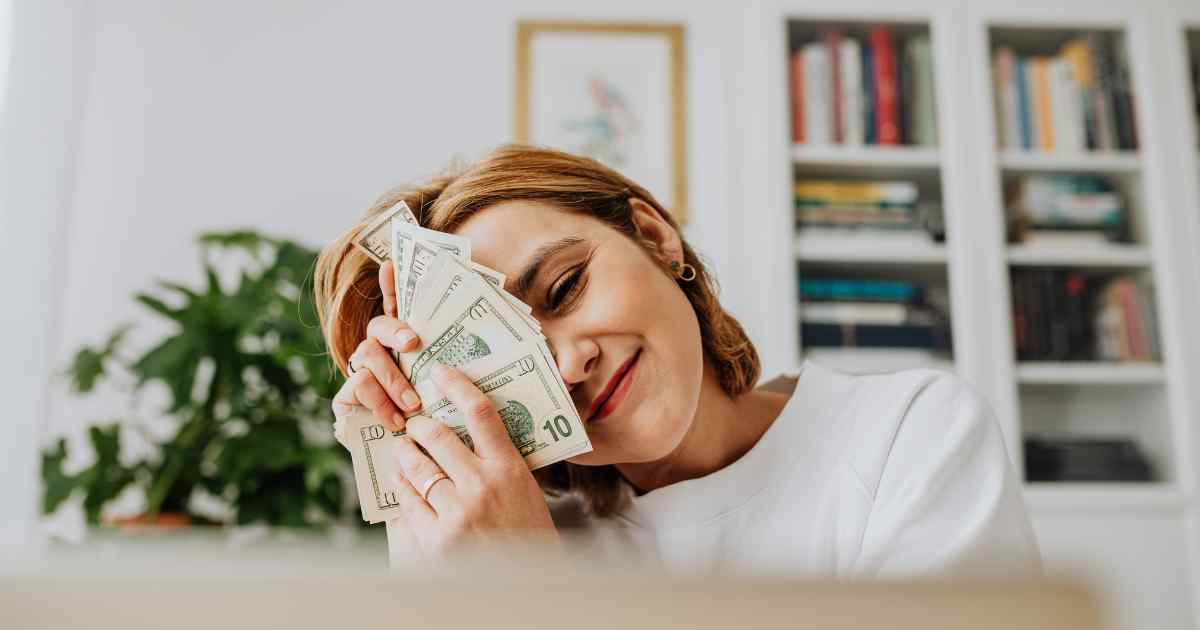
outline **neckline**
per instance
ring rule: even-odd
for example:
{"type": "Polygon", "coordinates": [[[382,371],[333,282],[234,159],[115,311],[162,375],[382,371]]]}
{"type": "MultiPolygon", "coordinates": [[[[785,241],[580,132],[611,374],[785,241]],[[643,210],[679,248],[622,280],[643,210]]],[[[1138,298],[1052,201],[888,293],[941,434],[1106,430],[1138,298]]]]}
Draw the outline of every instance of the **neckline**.
{"type": "Polygon", "coordinates": [[[807,424],[816,421],[823,413],[813,414],[813,405],[822,403],[820,392],[827,389],[827,378],[833,374],[806,359],[797,370],[783,372],[760,387],[772,387],[781,379],[795,379],[791,395],[779,415],[758,441],[740,458],[729,465],[706,476],[678,482],[636,497],[626,483],[630,503],[618,516],[636,526],[664,529],[700,524],[718,518],[743,506],[777,480],[779,467],[793,461],[792,437],[802,434],[807,424]]]}

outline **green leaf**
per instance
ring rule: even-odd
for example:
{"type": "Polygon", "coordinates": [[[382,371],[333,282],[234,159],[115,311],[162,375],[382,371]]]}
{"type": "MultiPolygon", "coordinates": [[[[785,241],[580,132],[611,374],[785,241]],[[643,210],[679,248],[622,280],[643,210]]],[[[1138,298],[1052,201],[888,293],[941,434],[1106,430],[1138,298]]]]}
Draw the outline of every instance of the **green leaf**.
{"type": "Polygon", "coordinates": [[[115,355],[125,335],[130,328],[127,324],[116,329],[108,338],[102,348],[97,348],[86,346],[77,351],[66,371],[70,383],[71,389],[77,393],[88,393],[92,391],[99,380],[105,373],[105,363],[115,355]]]}
{"type": "Polygon", "coordinates": [[[191,401],[199,360],[203,355],[190,335],[186,332],[167,339],[138,359],[132,367],[133,372],[137,375],[139,385],[154,379],[163,380],[170,389],[172,396],[171,412],[177,411],[191,401]]]}
{"type": "Polygon", "coordinates": [[[170,319],[177,321],[181,319],[182,310],[172,309],[159,299],[153,296],[146,294],[137,294],[135,299],[148,308],[170,319]]]}
{"type": "Polygon", "coordinates": [[[79,476],[71,476],[63,472],[63,464],[67,456],[65,439],[60,439],[55,447],[44,451],[42,457],[42,469],[43,491],[42,511],[46,514],[50,514],[79,487],[79,476]]]}

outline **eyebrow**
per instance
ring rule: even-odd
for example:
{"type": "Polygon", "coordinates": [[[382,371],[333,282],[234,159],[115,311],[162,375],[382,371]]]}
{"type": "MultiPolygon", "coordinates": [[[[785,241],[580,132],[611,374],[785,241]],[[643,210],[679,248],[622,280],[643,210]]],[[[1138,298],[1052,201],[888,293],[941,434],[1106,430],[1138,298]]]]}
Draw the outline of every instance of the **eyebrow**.
{"type": "Polygon", "coordinates": [[[526,267],[520,274],[514,286],[514,292],[516,296],[524,301],[527,293],[532,287],[545,263],[552,258],[567,249],[584,242],[580,237],[566,237],[541,246],[535,251],[526,267]]]}

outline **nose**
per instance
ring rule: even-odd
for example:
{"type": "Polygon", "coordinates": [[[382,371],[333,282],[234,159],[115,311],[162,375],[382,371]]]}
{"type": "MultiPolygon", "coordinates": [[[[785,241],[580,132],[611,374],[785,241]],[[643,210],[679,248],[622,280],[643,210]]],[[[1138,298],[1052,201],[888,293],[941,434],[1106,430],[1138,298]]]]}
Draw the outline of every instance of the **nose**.
{"type": "Polygon", "coordinates": [[[550,344],[553,349],[558,368],[565,382],[570,390],[574,390],[576,385],[587,380],[594,369],[600,353],[600,349],[597,343],[589,338],[579,337],[553,340],[550,344]]]}

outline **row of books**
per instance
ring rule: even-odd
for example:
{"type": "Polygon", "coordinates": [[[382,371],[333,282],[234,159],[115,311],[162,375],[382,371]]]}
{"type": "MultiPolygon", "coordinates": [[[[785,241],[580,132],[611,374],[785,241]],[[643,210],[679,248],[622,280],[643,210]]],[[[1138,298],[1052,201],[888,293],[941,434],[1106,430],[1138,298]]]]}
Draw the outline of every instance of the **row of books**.
{"type": "Polygon", "coordinates": [[[927,230],[935,240],[944,240],[944,225],[941,204],[935,201],[921,201],[918,188],[914,182],[897,180],[878,181],[818,180],[799,180],[793,185],[796,228],[880,229],[885,230],[927,230]]]}
{"type": "Polygon", "coordinates": [[[1018,361],[1078,361],[1095,360],[1118,361],[1153,361],[1160,356],[1154,289],[1148,277],[1124,275],[1106,278],[1089,277],[1077,270],[1046,269],[1015,269],[1011,272],[1014,336],[1018,361]]]}
{"type": "Polygon", "coordinates": [[[951,351],[951,339],[947,317],[936,296],[932,297],[929,289],[915,283],[895,280],[829,277],[802,277],[800,281],[801,345],[814,348],[911,348],[947,352],[951,351]]]}
{"type": "Polygon", "coordinates": [[[1054,56],[1019,56],[1009,47],[996,49],[993,58],[993,72],[995,107],[999,143],[1002,148],[1060,152],[1081,152],[1087,150],[1134,150],[1138,145],[1128,61],[1123,38],[1115,34],[1095,32],[1071,40],[1054,56]]]}
{"type": "Polygon", "coordinates": [[[835,29],[824,30],[819,40],[803,44],[793,51],[790,58],[792,139],[794,143],[861,145],[935,145],[937,140],[932,53],[928,36],[913,37],[898,44],[889,27],[873,27],[866,39],[850,37],[835,29]]]}
{"type": "Polygon", "coordinates": [[[1008,236],[1010,242],[1129,242],[1132,238],[1125,199],[1106,177],[1093,175],[1033,174],[1006,181],[1005,199],[1008,222],[1008,236]]]}

